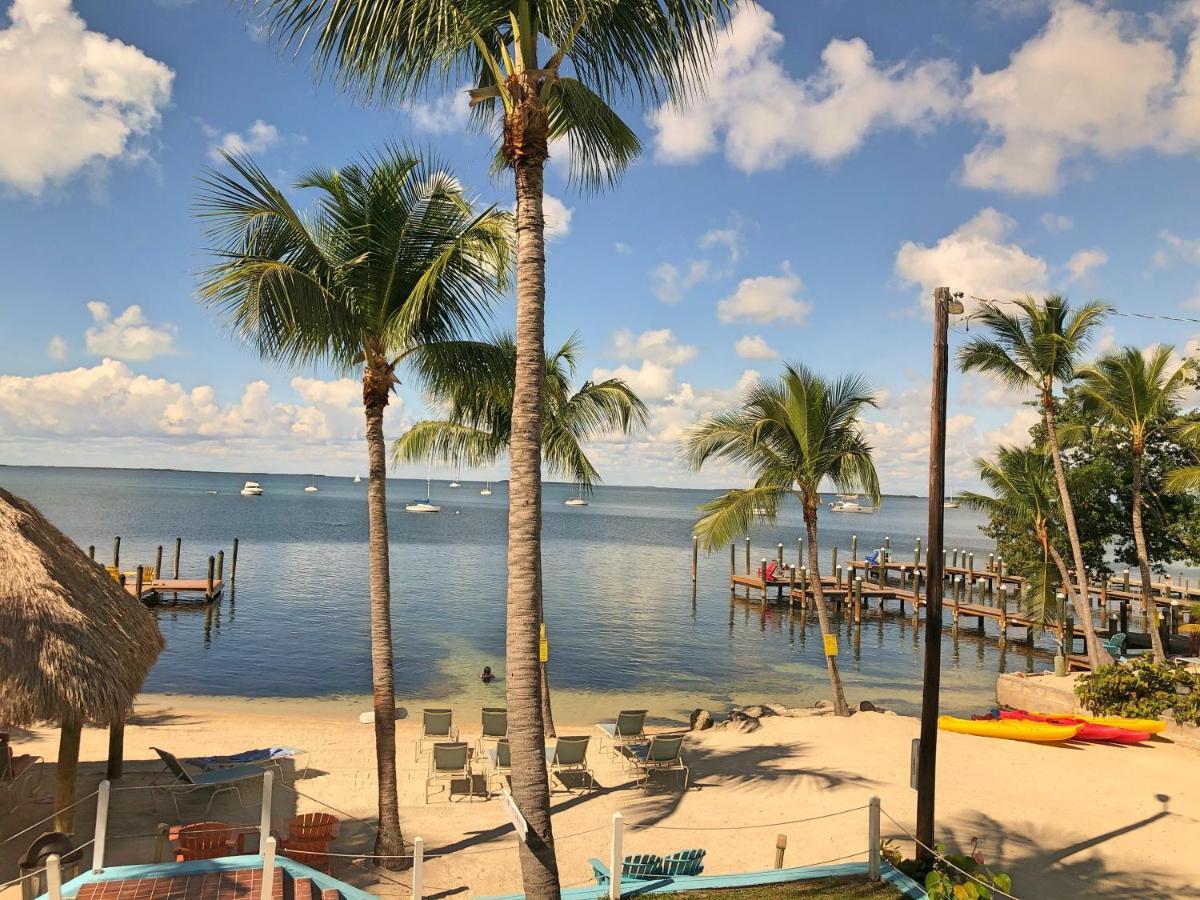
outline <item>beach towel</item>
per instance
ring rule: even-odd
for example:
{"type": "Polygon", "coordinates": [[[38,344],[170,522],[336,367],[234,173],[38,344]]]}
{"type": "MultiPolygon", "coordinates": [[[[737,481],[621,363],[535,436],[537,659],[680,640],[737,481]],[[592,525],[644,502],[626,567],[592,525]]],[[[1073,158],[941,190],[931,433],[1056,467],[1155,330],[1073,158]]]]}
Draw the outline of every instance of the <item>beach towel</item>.
{"type": "Polygon", "coordinates": [[[236,754],[189,758],[188,763],[202,769],[207,769],[221,766],[263,762],[295,757],[301,751],[297,748],[287,747],[271,747],[244,751],[236,754]]]}

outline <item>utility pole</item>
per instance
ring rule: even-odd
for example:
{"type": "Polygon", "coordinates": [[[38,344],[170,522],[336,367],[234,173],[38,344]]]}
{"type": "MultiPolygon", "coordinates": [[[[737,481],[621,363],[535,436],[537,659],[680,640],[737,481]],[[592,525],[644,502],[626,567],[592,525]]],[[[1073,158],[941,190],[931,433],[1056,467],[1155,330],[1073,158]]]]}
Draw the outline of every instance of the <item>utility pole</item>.
{"type": "Polygon", "coordinates": [[[945,463],[948,373],[948,314],[964,312],[961,301],[952,296],[947,286],[934,289],[933,315],[934,321],[928,496],[925,642],[920,737],[918,752],[917,786],[916,855],[918,860],[932,861],[934,840],[936,761],[941,665],[941,641],[944,586],[943,532],[944,518],[945,463]]]}

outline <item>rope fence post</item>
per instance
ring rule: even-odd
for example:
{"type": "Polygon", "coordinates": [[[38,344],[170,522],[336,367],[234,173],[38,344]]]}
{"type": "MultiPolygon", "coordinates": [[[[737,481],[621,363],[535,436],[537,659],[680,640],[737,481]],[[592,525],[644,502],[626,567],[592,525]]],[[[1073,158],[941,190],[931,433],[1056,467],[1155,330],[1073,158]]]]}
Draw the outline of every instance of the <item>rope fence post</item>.
{"type": "Polygon", "coordinates": [[[868,880],[873,881],[879,881],[881,877],[880,822],[880,797],[872,796],[869,801],[868,832],[868,880]]]}
{"type": "Polygon", "coordinates": [[[260,900],[273,900],[273,886],[275,863],[276,842],[273,837],[268,836],[263,843],[263,869],[261,883],[260,900]]]}
{"type": "Polygon", "coordinates": [[[92,869],[93,873],[101,873],[104,867],[104,861],[110,793],[110,781],[106,779],[101,781],[98,787],[93,849],[93,862],[92,869]]]}
{"type": "Polygon", "coordinates": [[[424,842],[422,837],[418,836],[414,838],[413,847],[412,892],[413,900],[422,900],[423,892],[422,877],[423,879],[423,868],[424,842]]]}
{"type": "Polygon", "coordinates": [[[51,900],[62,900],[62,883],[61,862],[59,854],[51,854],[46,861],[47,897],[51,900]]]}
{"type": "Polygon", "coordinates": [[[273,790],[273,772],[268,769],[263,774],[262,795],[259,834],[259,847],[264,849],[266,840],[271,836],[272,798],[273,790]]]}
{"type": "Polygon", "coordinates": [[[784,857],[787,845],[787,835],[780,832],[777,836],[776,840],[775,869],[783,869],[784,857]]]}
{"type": "Polygon", "coordinates": [[[617,812],[612,815],[612,826],[610,856],[610,875],[609,896],[610,900],[620,900],[621,894],[621,879],[623,858],[622,847],[623,817],[621,813],[617,812]]]}

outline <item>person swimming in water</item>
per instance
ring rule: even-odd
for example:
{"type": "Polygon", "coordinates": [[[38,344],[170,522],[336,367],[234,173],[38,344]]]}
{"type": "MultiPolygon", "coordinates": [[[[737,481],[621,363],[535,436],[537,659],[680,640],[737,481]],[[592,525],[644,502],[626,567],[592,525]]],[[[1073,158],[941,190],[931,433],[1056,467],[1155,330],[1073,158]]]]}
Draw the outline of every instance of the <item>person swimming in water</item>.
{"type": "Polygon", "coordinates": [[[485,666],[481,674],[481,681],[486,684],[494,680],[494,676],[490,667],[491,666],[485,666]]]}

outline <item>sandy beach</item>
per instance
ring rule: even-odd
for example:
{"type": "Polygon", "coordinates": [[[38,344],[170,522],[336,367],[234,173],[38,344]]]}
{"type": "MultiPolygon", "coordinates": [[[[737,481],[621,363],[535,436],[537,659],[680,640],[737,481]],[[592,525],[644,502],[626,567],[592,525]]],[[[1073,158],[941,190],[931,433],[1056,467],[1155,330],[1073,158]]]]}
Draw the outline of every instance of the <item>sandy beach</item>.
{"type": "MultiPolygon", "coordinates": [[[[609,821],[616,810],[626,818],[625,852],[662,852],[697,846],[706,848],[708,873],[771,867],[777,833],[788,835],[787,866],[844,858],[865,859],[868,797],[880,795],[884,812],[911,829],[916,799],[908,784],[910,742],[918,730],[917,719],[889,714],[859,713],[849,719],[768,717],[754,734],[718,729],[689,735],[685,747],[693,778],[685,795],[674,780],[638,791],[621,765],[603,752],[590,752],[598,788],[592,793],[568,793],[559,785],[552,802],[563,885],[590,882],[589,857],[606,857],[609,821]]],[[[1052,747],[943,733],[940,743],[938,792],[940,832],[947,845],[968,848],[975,837],[990,862],[1013,875],[1016,894],[1023,898],[1150,896],[1197,896],[1200,860],[1188,851],[1200,833],[1200,772],[1195,752],[1161,740],[1143,747],[1052,747]]],[[[362,700],[310,701],[144,696],[126,733],[126,774],[121,787],[144,785],[162,768],[150,748],[158,745],[184,756],[285,744],[308,750],[286,774],[297,790],[276,789],[274,818],[331,807],[345,817],[371,817],[374,804],[373,729],[356,721],[362,700]]],[[[419,728],[412,717],[398,724],[402,824],[407,839],[422,836],[428,856],[426,883],[429,895],[490,895],[520,888],[513,833],[497,799],[422,802],[426,761],[414,762],[413,741],[419,728]]],[[[109,863],[149,861],[156,823],[176,821],[170,799],[143,789],[113,793],[109,863]]],[[[403,894],[409,881],[403,873],[378,872],[346,860],[338,873],[346,880],[387,895],[403,894]]],[[[108,735],[88,728],[83,735],[81,794],[92,791],[102,774],[108,735]]],[[[210,818],[250,825],[258,820],[259,785],[243,789],[244,810],[230,795],[219,798],[210,818]]],[[[49,770],[37,798],[4,820],[3,838],[50,812],[44,797],[52,782],[49,770]]],[[[56,731],[14,734],[19,750],[55,758],[56,731]]],[[[353,854],[370,847],[369,827],[348,821],[337,849],[353,854]]],[[[473,741],[479,730],[477,709],[458,709],[462,738],[473,741]]],[[[206,799],[181,800],[183,822],[199,819],[206,799]]],[[[2,860],[7,877],[27,839],[5,845],[2,860]]],[[[93,809],[89,802],[80,806],[79,832],[90,835],[93,809]]],[[[587,721],[560,723],[560,733],[590,733],[587,721]]],[[[884,832],[910,851],[899,829],[884,817],[884,832]]]]}

